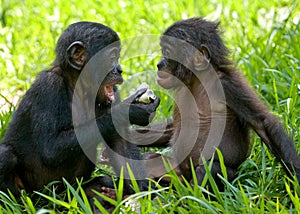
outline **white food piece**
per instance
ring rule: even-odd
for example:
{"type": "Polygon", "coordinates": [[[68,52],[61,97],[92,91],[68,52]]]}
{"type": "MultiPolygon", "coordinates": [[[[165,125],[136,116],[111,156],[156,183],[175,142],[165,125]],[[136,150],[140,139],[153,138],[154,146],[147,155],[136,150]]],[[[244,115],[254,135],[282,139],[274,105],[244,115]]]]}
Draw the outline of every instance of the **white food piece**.
{"type": "Polygon", "coordinates": [[[140,84],[137,88],[137,90],[143,89],[147,88],[146,92],[139,97],[138,102],[147,104],[152,103],[150,102],[156,99],[156,97],[154,93],[150,88],[149,90],[149,85],[147,83],[144,83],[140,84]]]}
{"type": "Polygon", "coordinates": [[[147,91],[143,94],[142,95],[139,99],[138,101],[141,103],[143,103],[147,104],[154,100],[155,100],[156,97],[154,93],[151,89],[147,89],[147,91]]]}

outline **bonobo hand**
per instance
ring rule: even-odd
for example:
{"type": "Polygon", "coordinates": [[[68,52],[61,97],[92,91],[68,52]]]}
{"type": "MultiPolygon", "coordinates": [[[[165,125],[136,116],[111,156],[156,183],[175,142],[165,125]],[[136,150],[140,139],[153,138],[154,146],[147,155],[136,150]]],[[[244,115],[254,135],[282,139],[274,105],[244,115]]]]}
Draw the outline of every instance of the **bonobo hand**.
{"type": "Polygon", "coordinates": [[[161,100],[157,97],[151,102],[147,104],[138,102],[138,98],[142,96],[146,91],[148,89],[144,88],[139,90],[134,94],[123,101],[123,104],[127,104],[130,105],[129,110],[129,119],[131,124],[137,124],[135,125],[145,126],[149,124],[155,116],[155,112],[161,100]]]}

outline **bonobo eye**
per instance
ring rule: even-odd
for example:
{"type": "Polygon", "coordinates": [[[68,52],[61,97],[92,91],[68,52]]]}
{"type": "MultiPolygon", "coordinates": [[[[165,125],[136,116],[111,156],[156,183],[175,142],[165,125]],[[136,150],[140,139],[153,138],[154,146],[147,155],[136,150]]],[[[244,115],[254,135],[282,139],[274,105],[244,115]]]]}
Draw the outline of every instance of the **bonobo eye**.
{"type": "Polygon", "coordinates": [[[118,59],[118,54],[117,50],[113,50],[110,55],[111,62],[112,61],[114,61],[118,59]]]}
{"type": "Polygon", "coordinates": [[[171,55],[171,51],[170,48],[166,47],[162,47],[161,52],[162,50],[162,54],[165,58],[170,59],[171,55]]]}
{"type": "Polygon", "coordinates": [[[115,65],[118,63],[119,55],[119,49],[117,48],[113,48],[112,50],[111,48],[110,56],[109,56],[111,64],[114,66],[115,65]]]}
{"type": "Polygon", "coordinates": [[[174,58],[174,54],[172,53],[172,49],[168,46],[161,46],[161,52],[164,58],[165,57],[166,59],[170,59],[174,58]]]}

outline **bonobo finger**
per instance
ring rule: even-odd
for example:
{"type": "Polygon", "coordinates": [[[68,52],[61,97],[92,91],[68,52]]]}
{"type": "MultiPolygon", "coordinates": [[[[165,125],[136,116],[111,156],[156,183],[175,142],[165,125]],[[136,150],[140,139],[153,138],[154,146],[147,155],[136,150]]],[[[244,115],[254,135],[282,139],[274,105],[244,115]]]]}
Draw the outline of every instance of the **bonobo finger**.
{"type": "Polygon", "coordinates": [[[102,187],[101,190],[101,194],[105,195],[110,198],[116,200],[117,196],[116,198],[116,191],[117,190],[106,187],[102,187]]]}
{"type": "Polygon", "coordinates": [[[146,104],[148,103],[134,103],[131,105],[139,106],[137,107],[142,108],[144,109],[148,112],[150,113],[151,112],[155,112],[160,103],[160,98],[158,97],[156,97],[154,101],[150,103],[146,104]]]}
{"type": "Polygon", "coordinates": [[[159,97],[155,97],[157,98],[152,102],[148,104],[143,104],[148,106],[147,109],[151,112],[157,111],[156,110],[160,103],[160,98],[159,97]]]}
{"type": "Polygon", "coordinates": [[[134,95],[133,101],[134,103],[139,101],[139,99],[147,90],[147,88],[141,88],[143,89],[139,89],[134,95]]]}
{"type": "Polygon", "coordinates": [[[135,94],[135,98],[138,98],[148,90],[147,88],[141,88],[143,89],[139,89],[135,94]]]}
{"type": "Polygon", "coordinates": [[[129,103],[131,103],[137,101],[139,97],[143,95],[147,90],[147,88],[143,88],[141,89],[140,89],[132,95],[128,97],[124,100],[124,102],[129,103]]]}
{"type": "Polygon", "coordinates": [[[160,103],[160,99],[161,98],[157,97],[156,98],[152,104],[154,109],[153,110],[155,111],[159,105],[160,103]]]}

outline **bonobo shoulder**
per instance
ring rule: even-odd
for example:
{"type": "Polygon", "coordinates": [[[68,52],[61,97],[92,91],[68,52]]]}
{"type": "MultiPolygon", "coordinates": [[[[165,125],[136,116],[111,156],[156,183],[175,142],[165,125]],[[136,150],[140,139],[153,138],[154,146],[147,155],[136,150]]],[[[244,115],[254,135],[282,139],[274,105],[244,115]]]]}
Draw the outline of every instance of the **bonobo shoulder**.
{"type": "Polygon", "coordinates": [[[31,86],[27,91],[24,96],[20,104],[21,105],[26,105],[30,104],[30,106],[41,109],[46,108],[44,109],[49,109],[49,105],[59,105],[59,103],[69,103],[64,101],[66,101],[69,99],[67,91],[67,87],[65,86],[63,77],[57,73],[53,72],[50,70],[45,70],[40,72],[36,79],[31,86]]]}
{"type": "MultiPolygon", "coordinates": [[[[41,71],[34,82],[31,87],[28,91],[34,91],[34,93],[42,94],[45,93],[50,92],[50,91],[55,94],[57,92],[61,91],[61,89],[64,89],[64,79],[60,72],[55,72],[51,69],[47,70],[45,70],[41,71]]],[[[51,94],[48,94],[48,96],[51,96],[51,94]]]]}

